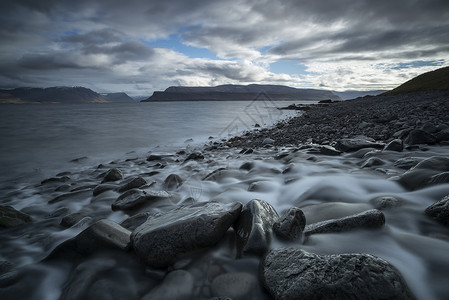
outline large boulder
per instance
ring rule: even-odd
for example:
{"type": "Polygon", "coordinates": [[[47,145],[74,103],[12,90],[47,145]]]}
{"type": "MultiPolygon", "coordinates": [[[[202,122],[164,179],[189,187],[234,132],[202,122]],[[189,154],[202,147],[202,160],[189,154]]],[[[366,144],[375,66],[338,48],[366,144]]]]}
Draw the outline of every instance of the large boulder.
{"type": "Polygon", "coordinates": [[[113,169],[108,170],[103,179],[102,183],[108,182],[115,181],[119,180],[123,178],[123,174],[120,170],[116,168],[111,168],[113,169]]]}
{"type": "Polygon", "coordinates": [[[402,175],[398,179],[399,183],[405,187],[411,190],[416,190],[425,187],[437,184],[443,183],[447,183],[449,179],[447,172],[449,172],[449,158],[447,157],[433,156],[422,161],[417,164],[402,175]]]}
{"type": "Polygon", "coordinates": [[[263,284],[272,296],[276,299],[414,299],[401,275],[393,266],[384,260],[367,254],[318,255],[307,252],[298,248],[291,247],[289,248],[276,249],[269,251],[261,262],[260,275],[263,284]]]}
{"type": "Polygon", "coordinates": [[[132,189],[138,188],[146,184],[147,184],[146,180],[143,178],[139,176],[134,178],[125,184],[120,187],[119,187],[118,191],[121,193],[132,189]]]}
{"type": "Polygon", "coordinates": [[[6,206],[0,205],[0,228],[8,228],[16,226],[25,224],[31,222],[32,220],[30,216],[22,212],[17,210],[10,206],[6,206]]]}
{"type": "Polygon", "coordinates": [[[376,209],[365,211],[357,214],[337,219],[333,219],[319,222],[311,224],[306,226],[303,233],[307,236],[312,234],[325,233],[331,233],[347,231],[358,229],[366,229],[377,228],[382,227],[385,223],[385,216],[381,211],[376,209]]]}
{"type": "Polygon", "coordinates": [[[345,152],[352,152],[365,148],[373,148],[380,149],[384,148],[384,144],[380,143],[373,142],[367,139],[361,138],[353,138],[349,139],[342,139],[337,142],[335,146],[336,149],[345,152]]]}
{"type": "Polygon", "coordinates": [[[384,150],[391,151],[402,152],[404,147],[403,142],[403,141],[399,139],[395,139],[391,141],[384,147],[383,151],[384,150]]]}
{"type": "Polygon", "coordinates": [[[306,219],[304,214],[302,210],[296,207],[292,207],[280,218],[273,224],[273,229],[277,236],[283,239],[294,241],[301,237],[301,236],[306,224],[306,219]]]}
{"type": "Polygon", "coordinates": [[[145,191],[137,189],[132,189],[119,196],[111,205],[112,210],[122,210],[127,211],[137,209],[144,205],[152,202],[157,200],[170,198],[172,196],[165,191],[145,191]]]}
{"type": "Polygon", "coordinates": [[[264,254],[267,250],[271,241],[272,227],[279,217],[275,209],[268,203],[262,200],[254,199],[247,203],[243,208],[239,218],[234,227],[236,233],[237,251],[237,256],[240,257],[247,254],[253,254],[260,255],[264,254]]]}
{"type": "Polygon", "coordinates": [[[150,266],[155,267],[165,267],[174,263],[177,259],[183,255],[193,251],[211,246],[219,242],[227,230],[237,219],[242,208],[241,203],[236,203],[229,205],[216,202],[206,202],[180,207],[150,219],[134,230],[131,236],[133,247],[138,256],[150,266]]]}
{"type": "Polygon", "coordinates": [[[426,215],[435,220],[447,226],[449,226],[449,196],[446,196],[446,197],[426,208],[425,213],[426,215]]]}
{"type": "Polygon", "coordinates": [[[432,134],[423,130],[417,129],[411,130],[404,142],[409,145],[424,144],[434,144],[437,142],[437,138],[432,134]]]}

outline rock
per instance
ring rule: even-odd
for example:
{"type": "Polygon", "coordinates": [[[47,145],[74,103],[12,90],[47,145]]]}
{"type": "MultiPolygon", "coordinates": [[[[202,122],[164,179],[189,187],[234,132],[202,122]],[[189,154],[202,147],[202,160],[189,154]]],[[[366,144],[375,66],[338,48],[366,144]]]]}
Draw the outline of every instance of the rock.
{"type": "Polygon", "coordinates": [[[362,163],[361,168],[371,167],[376,166],[384,165],[385,163],[382,159],[375,157],[370,157],[362,163]]]}
{"type": "Polygon", "coordinates": [[[134,230],[131,237],[134,249],[138,256],[142,259],[150,266],[158,268],[168,266],[172,264],[183,255],[199,249],[205,248],[216,244],[238,217],[242,208],[240,203],[229,205],[216,202],[206,202],[180,207],[153,218],[148,219],[146,222],[134,230]]]}
{"type": "Polygon", "coordinates": [[[71,180],[70,179],[68,176],[63,176],[61,177],[56,177],[48,178],[42,181],[41,184],[42,185],[50,183],[64,183],[71,180]]]}
{"type": "Polygon", "coordinates": [[[1,260],[0,263],[0,276],[9,272],[14,269],[14,264],[8,261],[1,260]]]}
{"type": "Polygon", "coordinates": [[[119,224],[123,227],[131,231],[135,230],[138,227],[144,223],[149,217],[153,217],[159,215],[159,213],[155,212],[143,212],[128,218],[119,224]]]}
{"type": "Polygon", "coordinates": [[[376,209],[365,211],[357,214],[337,219],[333,219],[319,222],[311,224],[306,226],[303,233],[307,236],[312,234],[325,233],[331,233],[347,231],[358,229],[366,229],[377,228],[382,227],[385,223],[385,216],[381,211],[376,209]]]}
{"type": "Polygon", "coordinates": [[[99,195],[105,192],[110,190],[114,190],[117,186],[112,184],[101,184],[96,187],[95,187],[93,191],[93,195],[94,197],[99,195]]]}
{"type": "Polygon", "coordinates": [[[171,272],[166,276],[161,284],[153,289],[141,299],[143,300],[150,300],[154,299],[169,300],[178,300],[191,299],[193,293],[194,285],[194,279],[192,275],[187,271],[183,270],[176,270],[171,272]]]}
{"type": "Polygon", "coordinates": [[[394,208],[401,206],[403,201],[393,196],[381,196],[374,198],[369,201],[376,209],[382,210],[386,210],[394,208]]]}
{"type": "Polygon", "coordinates": [[[414,299],[404,280],[399,272],[390,264],[384,260],[367,254],[353,254],[319,255],[307,252],[298,248],[292,247],[272,250],[261,260],[260,275],[262,282],[273,298],[278,299],[414,299]]]}
{"type": "Polygon", "coordinates": [[[280,238],[292,241],[299,239],[301,236],[306,224],[306,219],[304,214],[302,210],[296,207],[292,207],[280,218],[275,222],[273,226],[273,230],[276,234],[280,238]]]}
{"type": "Polygon", "coordinates": [[[187,156],[187,158],[183,161],[186,162],[190,160],[200,160],[204,159],[204,157],[202,153],[198,152],[194,152],[187,156]]]}
{"type": "Polygon", "coordinates": [[[444,225],[449,226],[449,196],[446,196],[439,201],[426,208],[425,213],[428,216],[436,221],[437,221],[444,225]]]}
{"type": "Polygon", "coordinates": [[[424,160],[420,162],[402,175],[398,177],[398,182],[403,186],[411,190],[416,190],[425,187],[443,182],[445,182],[446,175],[442,173],[449,172],[449,158],[447,157],[434,156],[424,160]]]}
{"type": "Polygon", "coordinates": [[[212,282],[211,286],[212,294],[217,297],[229,297],[235,300],[243,299],[252,299],[251,294],[257,283],[257,279],[253,274],[242,272],[237,273],[230,273],[222,274],[216,277],[212,282]]]}
{"type": "Polygon", "coordinates": [[[118,190],[118,192],[122,193],[126,191],[144,186],[146,184],[147,184],[146,180],[139,176],[134,178],[129,182],[121,186],[118,190]]]}
{"type": "Polygon", "coordinates": [[[351,139],[343,139],[339,140],[335,146],[336,149],[343,152],[352,152],[365,148],[371,148],[382,149],[385,145],[381,143],[377,143],[361,138],[353,138],[351,139]]]}
{"type": "Polygon", "coordinates": [[[391,141],[384,147],[383,151],[391,151],[402,152],[404,147],[403,142],[403,141],[399,139],[395,139],[391,141]]]}
{"type": "Polygon", "coordinates": [[[423,144],[427,144],[430,145],[435,144],[437,140],[435,136],[425,131],[417,129],[410,131],[404,142],[409,145],[423,144]]]}
{"type": "Polygon", "coordinates": [[[321,145],[319,148],[319,153],[317,154],[332,156],[337,156],[341,155],[341,151],[337,150],[333,147],[326,145],[321,145]]]}
{"type": "Polygon", "coordinates": [[[430,185],[440,184],[449,183],[449,172],[444,172],[431,176],[428,182],[429,186],[430,185]]]}
{"type": "Polygon", "coordinates": [[[405,169],[407,170],[415,166],[420,162],[423,160],[421,158],[407,157],[406,158],[402,158],[395,161],[393,165],[398,168],[405,169]]]}
{"type": "Polygon", "coordinates": [[[144,191],[136,189],[132,189],[119,196],[111,205],[112,210],[132,210],[137,209],[144,205],[156,200],[169,198],[171,195],[164,191],[144,191]]]}
{"type": "Polygon", "coordinates": [[[70,198],[78,197],[87,193],[91,193],[93,192],[89,189],[85,190],[83,190],[66,193],[60,195],[48,201],[49,204],[52,204],[60,202],[66,200],[70,198]]]}
{"type": "Polygon", "coordinates": [[[152,155],[154,154],[150,155],[151,156],[147,157],[147,161],[151,162],[152,161],[162,160],[163,157],[160,155],[152,155]]]}
{"type": "Polygon", "coordinates": [[[104,219],[95,223],[83,231],[73,238],[70,239],[57,246],[46,259],[63,259],[80,258],[85,257],[101,249],[119,249],[125,251],[130,249],[131,243],[130,237],[131,232],[113,221],[104,219]]]}
{"type": "Polygon", "coordinates": [[[270,138],[265,138],[262,143],[264,145],[270,145],[274,143],[276,141],[270,138]]]}
{"type": "Polygon", "coordinates": [[[76,224],[85,217],[86,217],[86,215],[85,213],[77,212],[78,213],[73,213],[62,218],[60,224],[61,225],[64,227],[69,228],[76,224]]]}
{"type": "Polygon", "coordinates": [[[274,208],[268,203],[262,200],[254,199],[247,203],[243,208],[240,216],[234,226],[236,234],[237,252],[237,256],[240,257],[247,254],[263,255],[268,248],[271,241],[272,227],[279,217],[274,208]]]}
{"type": "Polygon", "coordinates": [[[239,169],[242,170],[250,171],[253,167],[254,169],[254,163],[252,162],[246,162],[242,164],[239,169]]]}
{"type": "Polygon", "coordinates": [[[119,169],[115,168],[108,170],[107,172],[103,179],[102,183],[108,182],[115,181],[119,180],[123,178],[123,174],[122,173],[119,169]]]}
{"type": "Polygon", "coordinates": [[[175,174],[170,174],[164,181],[164,188],[167,190],[174,190],[178,188],[183,184],[183,180],[182,179],[179,175],[175,174]]]}
{"type": "Polygon", "coordinates": [[[21,225],[28,223],[32,221],[32,218],[28,215],[22,212],[15,209],[11,206],[6,206],[0,205],[0,228],[9,228],[21,225]]]}

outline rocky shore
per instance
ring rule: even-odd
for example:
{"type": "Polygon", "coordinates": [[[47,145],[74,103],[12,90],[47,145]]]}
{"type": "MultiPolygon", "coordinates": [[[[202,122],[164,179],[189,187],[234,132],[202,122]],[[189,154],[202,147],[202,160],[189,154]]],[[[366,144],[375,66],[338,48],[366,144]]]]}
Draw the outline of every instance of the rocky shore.
{"type": "Polygon", "coordinates": [[[438,91],[383,97],[372,97],[308,107],[302,115],[279,123],[272,128],[258,129],[227,140],[212,141],[204,147],[180,149],[177,153],[151,153],[147,156],[107,163],[75,172],[67,171],[37,183],[12,183],[2,188],[0,219],[2,246],[0,260],[0,299],[328,299],[443,299],[447,295],[449,235],[448,221],[449,205],[449,91],[438,91]]]}

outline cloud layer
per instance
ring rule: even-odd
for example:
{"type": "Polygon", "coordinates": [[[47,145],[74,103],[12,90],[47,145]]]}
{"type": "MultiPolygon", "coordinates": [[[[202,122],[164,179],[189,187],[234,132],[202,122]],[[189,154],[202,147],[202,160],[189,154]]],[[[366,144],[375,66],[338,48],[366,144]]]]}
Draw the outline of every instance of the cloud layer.
{"type": "Polygon", "coordinates": [[[1,2],[0,53],[0,87],[70,85],[84,85],[98,91],[115,91],[122,90],[134,95],[141,94],[145,95],[172,85],[214,85],[228,83],[266,83],[283,84],[300,87],[323,87],[331,89],[368,89],[391,88],[418,74],[449,63],[449,2],[444,0],[411,1],[407,0],[385,1],[354,0],[290,1],[272,0],[268,1],[242,0],[229,1],[183,0],[150,1],[84,0],[72,1],[44,0],[38,1],[26,0],[12,1],[6,0],[1,2]],[[270,71],[270,64],[279,61],[291,61],[305,67],[306,72],[299,74],[274,73],[270,71]],[[200,55],[205,52],[211,55],[200,55]]]}

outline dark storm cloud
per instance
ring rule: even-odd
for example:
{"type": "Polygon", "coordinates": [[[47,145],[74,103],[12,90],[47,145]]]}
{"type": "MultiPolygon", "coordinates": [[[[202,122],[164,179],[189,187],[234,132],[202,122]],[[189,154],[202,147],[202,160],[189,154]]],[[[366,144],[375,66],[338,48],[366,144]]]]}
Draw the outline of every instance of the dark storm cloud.
{"type": "Polygon", "coordinates": [[[70,34],[61,37],[58,41],[68,43],[79,43],[85,45],[98,45],[116,42],[120,42],[122,34],[110,28],[105,29],[92,31],[86,33],[78,34],[70,34]]]}

